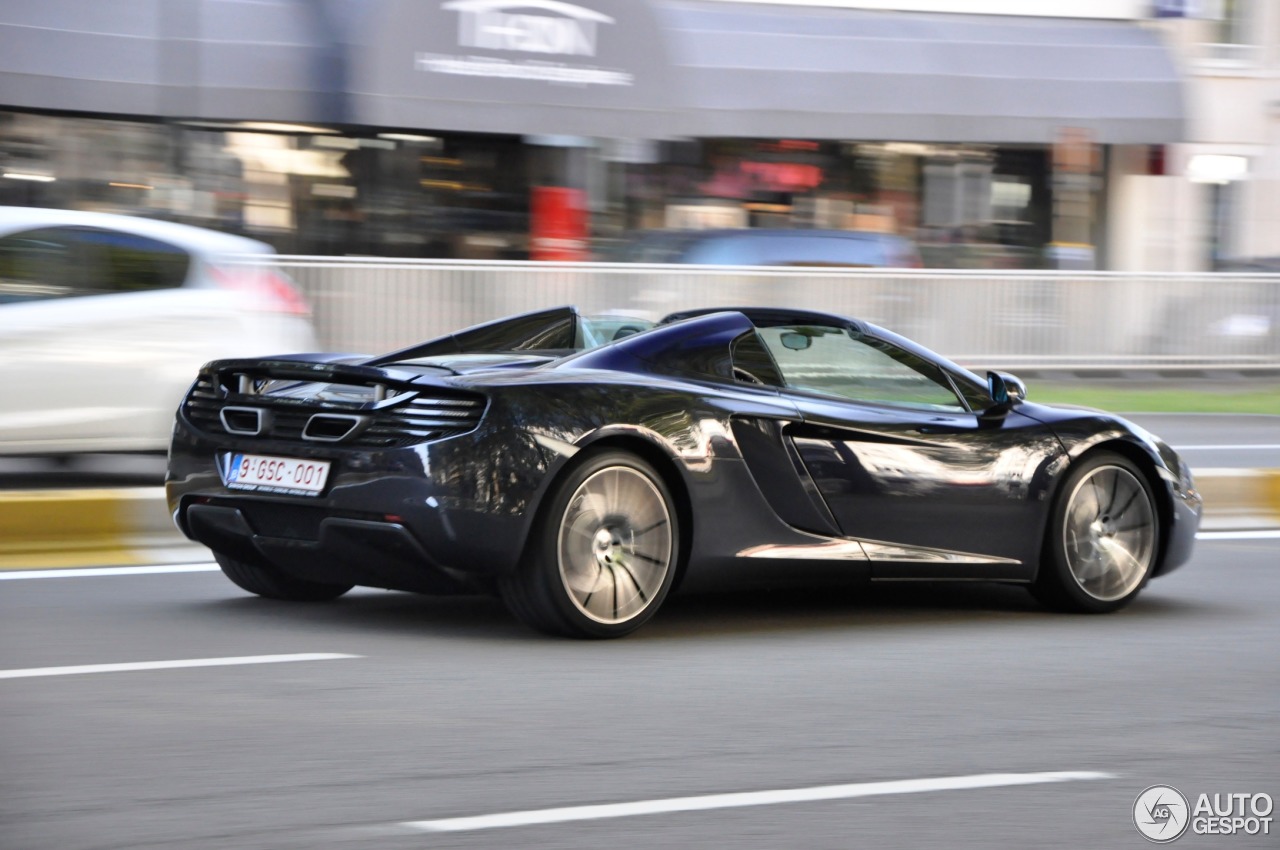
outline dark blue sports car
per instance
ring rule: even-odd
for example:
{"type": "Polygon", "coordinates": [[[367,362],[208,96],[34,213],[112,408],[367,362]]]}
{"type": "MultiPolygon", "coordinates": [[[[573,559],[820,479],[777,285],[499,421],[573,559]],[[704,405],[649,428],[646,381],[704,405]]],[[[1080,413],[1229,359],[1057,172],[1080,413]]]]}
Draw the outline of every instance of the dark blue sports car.
{"type": "Polygon", "coordinates": [[[216,361],[204,366],[177,414],[167,481],[168,500],[179,529],[212,549],[225,574],[245,591],[276,599],[325,601],[358,585],[428,593],[497,592],[520,619],[539,630],[578,637],[615,637],[647,622],[684,576],[787,573],[819,561],[866,580],[986,580],[1021,583],[1052,608],[1084,612],[1110,612],[1128,603],[1152,579],[1189,559],[1202,505],[1189,470],[1170,447],[1130,422],[1101,412],[1034,405],[1016,378],[993,372],[984,379],[882,328],[838,316],[799,310],[736,308],[677,313],[659,323],[589,318],[568,307],[503,319],[379,357],[321,356],[216,361]]]}

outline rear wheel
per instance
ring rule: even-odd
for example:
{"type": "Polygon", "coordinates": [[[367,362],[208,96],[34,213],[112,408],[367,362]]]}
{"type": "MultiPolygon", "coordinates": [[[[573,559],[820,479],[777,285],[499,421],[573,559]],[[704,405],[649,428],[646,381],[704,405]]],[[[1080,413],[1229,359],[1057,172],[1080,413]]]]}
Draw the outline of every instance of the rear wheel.
{"type": "Polygon", "coordinates": [[[585,638],[615,638],[635,630],[653,616],[670,590],[678,566],[679,530],[674,501],[660,475],[650,464],[628,452],[612,450],[589,455],[570,471],[551,496],[519,569],[501,581],[502,597],[514,614],[528,625],[548,633],[585,638]]]}
{"type": "Polygon", "coordinates": [[[215,552],[214,557],[224,573],[234,584],[247,591],[266,598],[293,601],[325,601],[334,599],[353,589],[351,584],[330,584],[307,581],[287,575],[276,569],[249,563],[215,552]]]}
{"type": "Polygon", "coordinates": [[[1063,610],[1098,613],[1120,609],[1135,597],[1149,578],[1158,554],[1158,517],[1153,493],[1144,475],[1132,461],[1114,453],[1099,453],[1086,459],[1066,476],[1051,519],[1041,566],[1033,591],[1047,605],[1063,610]]]}

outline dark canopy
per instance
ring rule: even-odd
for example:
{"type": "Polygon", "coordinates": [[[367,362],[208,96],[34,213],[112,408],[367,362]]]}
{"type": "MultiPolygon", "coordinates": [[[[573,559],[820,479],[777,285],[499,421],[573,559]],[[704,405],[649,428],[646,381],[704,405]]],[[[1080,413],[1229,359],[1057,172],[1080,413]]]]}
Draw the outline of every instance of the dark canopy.
{"type": "Polygon", "coordinates": [[[174,118],[307,122],[341,121],[340,78],[332,72],[341,65],[322,5],[306,0],[17,0],[0,4],[0,108],[35,109],[174,118]]]}
{"type": "Polygon", "coordinates": [[[405,129],[634,138],[763,137],[960,142],[1049,143],[1063,127],[1088,129],[1100,143],[1160,143],[1182,139],[1181,84],[1173,60],[1156,32],[1131,21],[913,13],[691,0],[120,0],[19,0],[0,6],[0,106],[185,118],[341,123],[405,129]]]}

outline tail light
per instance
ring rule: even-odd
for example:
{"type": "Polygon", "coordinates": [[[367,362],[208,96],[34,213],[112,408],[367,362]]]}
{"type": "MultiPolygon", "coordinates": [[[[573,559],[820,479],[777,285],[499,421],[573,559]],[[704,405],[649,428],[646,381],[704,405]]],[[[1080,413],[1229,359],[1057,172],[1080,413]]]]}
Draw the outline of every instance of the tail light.
{"type": "Polygon", "coordinates": [[[226,266],[210,265],[211,276],[218,288],[241,292],[254,297],[261,309],[271,312],[302,316],[310,315],[310,308],[294,282],[286,275],[273,268],[249,265],[241,266],[226,266]]]}

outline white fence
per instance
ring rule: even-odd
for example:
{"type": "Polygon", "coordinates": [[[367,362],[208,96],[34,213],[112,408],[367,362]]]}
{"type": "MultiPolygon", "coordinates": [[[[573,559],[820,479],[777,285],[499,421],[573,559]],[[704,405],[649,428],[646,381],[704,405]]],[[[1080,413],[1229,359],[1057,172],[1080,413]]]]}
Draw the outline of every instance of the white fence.
{"type": "Polygon", "coordinates": [[[1083,368],[1222,369],[1280,369],[1280,275],[1039,272],[705,267],[619,264],[393,260],[285,256],[274,261],[299,284],[312,305],[321,339],[327,350],[379,353],[506,315],[570,303],[590,314],[619,311],[655,319],[676,310],[719,305],[785,306],[822,310],[863,319],[903,334],[966,365],[1030,370],[1083,368]]]}

